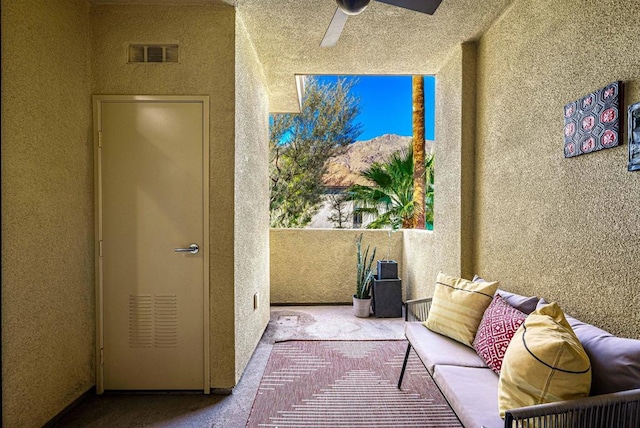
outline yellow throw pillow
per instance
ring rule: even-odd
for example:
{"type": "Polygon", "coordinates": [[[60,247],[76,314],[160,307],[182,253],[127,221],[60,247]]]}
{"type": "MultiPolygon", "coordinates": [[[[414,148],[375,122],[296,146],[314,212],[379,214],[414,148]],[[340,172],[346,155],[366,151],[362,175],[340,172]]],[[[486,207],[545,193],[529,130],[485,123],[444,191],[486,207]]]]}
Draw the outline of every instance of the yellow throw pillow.
{"type": "Polygon", "coordinates": [[[481,320],[486,309],[492,301],[494,294],[498,287],[498,282],[475,282],[438,273],[433,297],[428,317],[424,324],[428,328],[433,331],[444,335],[471,347],[481,320]]]}
{"type": "Polygon", "coordinates": [[[588,396],[591,384],[591,368],[588,356],[556,303],[551,303],[532,312],[515,334],[506,351],[500,374],[498,396],[500,416],[504,417],[506,410],[545,403],[575,399],[588,396]]]}

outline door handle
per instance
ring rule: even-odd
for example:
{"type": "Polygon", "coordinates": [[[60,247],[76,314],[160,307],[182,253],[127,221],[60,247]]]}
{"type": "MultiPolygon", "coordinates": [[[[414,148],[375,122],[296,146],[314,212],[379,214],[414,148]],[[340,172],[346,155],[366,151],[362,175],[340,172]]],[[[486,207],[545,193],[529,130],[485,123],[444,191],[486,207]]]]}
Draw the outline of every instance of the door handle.
{"type": "Polygon", "coordinates": [[[174,251],[177,252],[187,252],[193,254],[197,254],[199,251],[199,247],[196,243],[192,243],[186,248],[175,248],[174,251]]]}

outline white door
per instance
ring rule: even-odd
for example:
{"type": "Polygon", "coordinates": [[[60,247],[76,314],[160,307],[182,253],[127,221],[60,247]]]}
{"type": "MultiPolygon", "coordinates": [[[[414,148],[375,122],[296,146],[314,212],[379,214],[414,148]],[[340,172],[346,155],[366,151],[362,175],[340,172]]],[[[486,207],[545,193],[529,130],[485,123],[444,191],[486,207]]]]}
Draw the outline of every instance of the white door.
{"type": "Polygon", "coordinates": [[[208,393],[208,231],[208,97],[154,97],[94,96],[94,106],[98,145],[96,152],[97,199],[98,327],[98,390],[203,390],[208,393]]]}

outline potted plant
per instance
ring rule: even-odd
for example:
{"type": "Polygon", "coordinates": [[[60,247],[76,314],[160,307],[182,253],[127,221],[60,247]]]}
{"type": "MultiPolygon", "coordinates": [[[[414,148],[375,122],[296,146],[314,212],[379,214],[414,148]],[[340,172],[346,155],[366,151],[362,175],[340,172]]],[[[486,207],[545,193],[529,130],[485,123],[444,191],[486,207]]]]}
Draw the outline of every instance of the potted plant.
{"type": "Polygon", "coordinates": [[[362,248],[362,243],[363,233],[356,239],[357,255],[357,268],[356,291],[353,297],[353,303],[354,315],[362,318],[370,316],[371,298],[370,292],[374,274],[372,269],[376,251],[376,247],[374,247],[371,255],[369,257],[370,246],[368,245],[363,255],[362,248]]]}

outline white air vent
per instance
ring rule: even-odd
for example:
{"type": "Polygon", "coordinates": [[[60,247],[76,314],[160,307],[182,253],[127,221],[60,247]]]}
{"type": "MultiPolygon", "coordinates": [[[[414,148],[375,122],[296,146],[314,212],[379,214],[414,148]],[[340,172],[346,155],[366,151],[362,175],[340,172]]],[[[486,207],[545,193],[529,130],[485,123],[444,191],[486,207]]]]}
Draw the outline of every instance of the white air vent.
{"type": "Polygon", "coordinates": [[[146,295],[129,295],[129,348],[174,348],[178,346],[178,322],[177,295],[146,295]]]}
{"type": "Polygon", "coordinates": [[[154,344],[156,348],[173,348],[178,346],[178,332],[177,319],[178,315],[177,304],[177,295],[155,295],[154,319],[155,325],[155,333],[154,344]]]}
{"type": "Polygon", "coordinates": [[[129,346],[132,348],[149,348],[153,347],[153,308],[153,297],[150,295],[129,295],[129,346]]]}
{"type": "Polygon", "coordinates": [[[178,63],[178,45],[173,44],[169,45],[154,44],[154,45],[133,44],[129,45],[128,58],[128,63],[178,63]]]}

